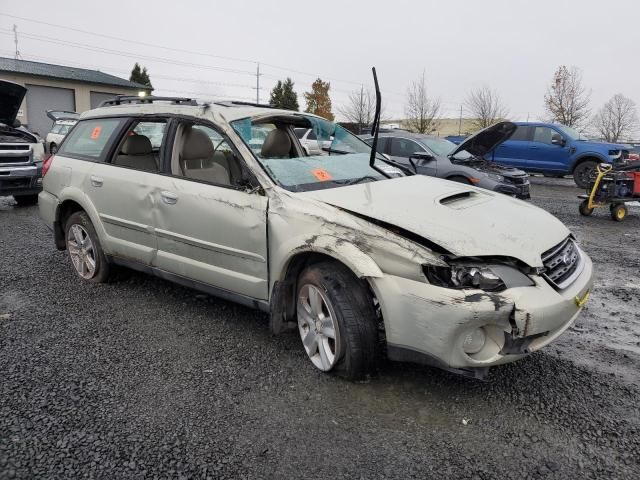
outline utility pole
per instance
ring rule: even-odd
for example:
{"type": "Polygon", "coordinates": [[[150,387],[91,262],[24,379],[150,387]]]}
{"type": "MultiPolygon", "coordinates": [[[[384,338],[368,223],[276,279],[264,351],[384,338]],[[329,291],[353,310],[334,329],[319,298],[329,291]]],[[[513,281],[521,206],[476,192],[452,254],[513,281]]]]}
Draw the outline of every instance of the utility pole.
{"type": "Polygon", "coordinates": [[[15,45],[15,53],[14,57],[16,60],[21,58],[22,57],[19,51],[18,46],[18,38],[17,25],[13,24],[14,41],[15,45]]]}
{"type": "Polygon", "coordinates": [[[256,82],[256,103],[259,104],[260,102],[260,75],[261,77],[260,70],[260,65],[261,64],[257,63],[256,82]]]}
{"type": "Polygon", "coordinates": [[[460,109],[459,124],[458,135],[461,135],[461,128],[462,120],[463,106],[461,103],[460,109]]]}

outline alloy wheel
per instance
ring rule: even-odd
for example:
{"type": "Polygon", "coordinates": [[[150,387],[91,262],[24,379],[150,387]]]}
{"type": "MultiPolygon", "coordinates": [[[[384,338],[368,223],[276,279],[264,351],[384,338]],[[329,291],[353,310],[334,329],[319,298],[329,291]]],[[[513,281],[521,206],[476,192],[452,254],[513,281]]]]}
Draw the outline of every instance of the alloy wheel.
{"type": "Polygon", "coordinates": [[[87,231],[82,225],[77,224],[73,224],[69,229],[67,237],[67,247],[72,262],[76,271],[82,278],[89,279],[95,275],[96,271],[96,255],[93,244],[87,231]]]}
{"type": "Polygon", "coordinates": [[[321,289],[311,284],[305,284],[300,290],[297,303],[297,315],[299,331],[305,351],[315,366],[322,371],[328,371],[332,369],[339,359],[340,351],[340,342],[338,326],[335,312],[329,300],[321,289]]]}

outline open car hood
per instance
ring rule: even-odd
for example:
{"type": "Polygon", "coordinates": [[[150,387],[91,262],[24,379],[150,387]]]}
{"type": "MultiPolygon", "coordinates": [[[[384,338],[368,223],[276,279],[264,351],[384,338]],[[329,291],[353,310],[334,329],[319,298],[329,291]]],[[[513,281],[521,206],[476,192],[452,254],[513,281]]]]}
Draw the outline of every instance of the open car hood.
{"type": "Polygon", "coordinates": [[[499,122],[478,132],[474,135],[467,138],[458,145],[456,149],[451,152],[448,156],[453,156],[457,153],[465,151],[475,156],[482,157],[493,150],[502,143],[512,136],[518,126],[511,122],[499,122]]]}
{"type": "Polygon", "coordinates": [[[0,122],[8,126],[13,127],[21,105],[27,90],[25,87],[15,83],[4,80],[0,80],[0,122]]]}
{"type": "Polygon", "coordinates": [[[383,222],[420,236],[458,256],[502,256],[518,259],[532,267],[542,267],[541,254],[555,246],[571,234],[569,230],[557,219],[545,211],[528,203],[500,194],[448,181],[421,175],[413,176],[301,193],[297,195],[318,200],[359,216],[383,222]]]}
{"type": "Polygon", "coordinates": [[[47,110],[46,113],[48,117],[54,121],[65,120],[76,120],[79,118],[80,114],[76,112],[65,111],[51,110],[47,110]]]}

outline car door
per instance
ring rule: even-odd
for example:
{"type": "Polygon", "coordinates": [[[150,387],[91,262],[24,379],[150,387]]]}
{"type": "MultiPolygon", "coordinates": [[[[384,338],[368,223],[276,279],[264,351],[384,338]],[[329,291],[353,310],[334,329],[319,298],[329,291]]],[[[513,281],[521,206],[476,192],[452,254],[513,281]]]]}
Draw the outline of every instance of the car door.
{"type": "Polygon", "coordinates": [[[164,166],[166,174],[158,180],[155,200],[156,212],[154,226],[158,249],[156,266],[164,271],[226,291],[256,299],[268,299],[267,235],[266,226],[267,199],[258,188],[248,189],[246,182],[246,170],[239,154],[228,138],[212,125],[182,121],[174,127],[171,154],[164,166]]]}
{"type": "MultiPolygon", "coordinates": [[[[95,163],[89,174],[89,180],[85,188],[86,194],[91,198],[107,235],[108,251],[117,257],[142,263],[146,265],[153,265],[157,248],[154,230],[154,216],[155,204],[158,192],[158,181],[161,177],[160,167],[162,147],[166,135],[167,119],[131,119],[125,124],[110,156],[104,163],[95,163]]],[[[96,125],[96,129],[105,128],[100,125],[110,119],[101,119],[96,125]]],[[[94,134],[99,130],[93,130],[94,134]]]]}
{"type": "MultiPolygon", "coordinates": [[[[413,169],[410,158],[414,153],[423,152],[431,153],[414,140],[402,137],[389,137],[390,146],[388,144],[389,154],[392,159],[413,169]]],[[[435,156],[433,160],[426,162],[413,161],[419,163],[418,173],[424,175],[433,176],[437,176],[437,159],[435,156]]]]}
{"type": "Polygon", "coordinates": [[[502,143],[489,155],[491,159],[501,164],[518,168],[526,169],[529,156],[529,148],[531,143],[532,127],[524,125],[518,125],[516,130],[509,140],[502,143]]]}
{"type": "Polygon", "coordinates": [[[567,170],[566,164],[569,153],[569,148],[566,144],[566,141],[561,133],[553,128],[546,126],[535,126],[532,142],[531,141],[527,163],[527,169],[531,171],[549,172],[556,171],[562,172],[567,170]]]}

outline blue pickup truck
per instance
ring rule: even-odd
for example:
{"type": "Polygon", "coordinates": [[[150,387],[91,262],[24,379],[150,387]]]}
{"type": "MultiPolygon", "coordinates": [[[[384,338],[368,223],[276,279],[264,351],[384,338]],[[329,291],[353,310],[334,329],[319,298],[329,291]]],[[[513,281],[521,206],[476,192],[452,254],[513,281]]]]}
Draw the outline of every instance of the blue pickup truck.
{"type": "Polygon", "coordinates": [[[586,140],[574,129],[559,124],[524,122],[515,122],[518,127],[512,136],[496,148],[490,155],[491,159],[500,164],[511,166],[533,173],[542,173],[549,176],[562,176],[571,174],[579,187],[587,188],[591,173],[598,163],[611,163],[628,157],[629,151],[627,146],[586,140]]]}

